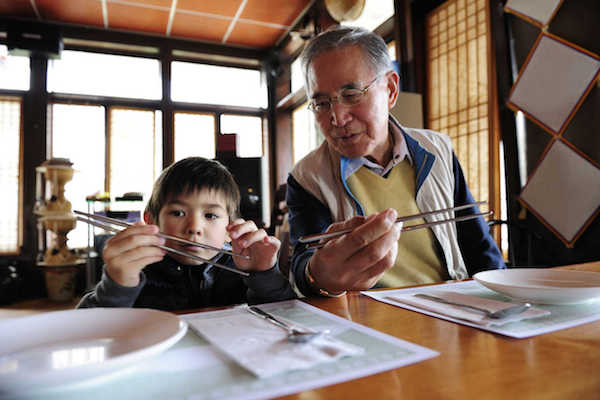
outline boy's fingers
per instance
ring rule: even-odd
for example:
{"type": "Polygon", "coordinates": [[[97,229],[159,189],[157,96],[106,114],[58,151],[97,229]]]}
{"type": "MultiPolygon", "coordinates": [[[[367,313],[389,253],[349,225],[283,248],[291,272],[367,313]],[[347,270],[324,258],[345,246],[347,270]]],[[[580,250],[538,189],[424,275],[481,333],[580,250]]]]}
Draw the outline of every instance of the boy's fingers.
{"type": "Polygon", "coordinates": [[[238,222],[237,219],[234,223],[229,225],[227,229],[231,238],[233,239],[237,239],[247,234],[248,233],[257,231],[258,229],[253,221],[246,221],[238,222]]]}
{"type": "Polygon", "coordinates": [[[145,246],[143,247],[138,247],[132,248],[122,251],[118,251],[118,249],[112,249],[108,248],[103,253],[103,257],[107,264],[110,263],[116,263],[121,265],[125,265],[129,263],[133,263],[140,259],[147,257],[162,257],[165,255],[166,251],[154,246],[145,246]]]}
{"type": "Polygon", "coordinates": [[[268,236],[264,230],[260,229],[261,230],[255,230],[244,234],[238,237],[237,241],[239,245],[243,248],[247,248],[254,244],[254,243],[263,241],[266,236],[268,236]]]}
{"type": "Polygon", "coordinates": [[[166,253],[166,251],[154,246],[150,246],[146,247],[138,248],[121,253],[113,259],[116,261],[118,260],[119,264],[135,264],[142,260],[146,258],[153,258],[157,257],[162,258],[166,253]]]}
{"type": "Polygon", "coordinates": [[[272,236],[268,236],[268,234],[263,240],[263,242],[270,244],[279,246],[281,245],[281,241],[277,238],[272,236]]]}
{"type": "Polygon", "coordinates": [[[103,251],[103,258],[110,258],[133,249],[160,245],[164,245],[165,239],[154,234],[158,232],[156,226],[145,226],[141,227],[134,226],[120,232],[115,236],[111,238],[107,241],[106,246],[103,251]],[[153,234],[149,232],[155,232],[153,234]]]}

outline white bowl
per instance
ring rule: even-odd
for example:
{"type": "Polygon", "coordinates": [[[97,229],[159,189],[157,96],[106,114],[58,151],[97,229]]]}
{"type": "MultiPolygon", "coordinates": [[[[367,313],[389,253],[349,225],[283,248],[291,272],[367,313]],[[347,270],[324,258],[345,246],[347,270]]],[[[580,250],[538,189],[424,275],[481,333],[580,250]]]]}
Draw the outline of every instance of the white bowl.
{"type": "Polygon", "coordinates": [[[490,289],[517,300],[540,304],[574,304],[600,297],[600,273],[583,271],[536,268],[510,268],[502,270],[490,270],[477,273],[472,277],[479,283],[490,289]]]}

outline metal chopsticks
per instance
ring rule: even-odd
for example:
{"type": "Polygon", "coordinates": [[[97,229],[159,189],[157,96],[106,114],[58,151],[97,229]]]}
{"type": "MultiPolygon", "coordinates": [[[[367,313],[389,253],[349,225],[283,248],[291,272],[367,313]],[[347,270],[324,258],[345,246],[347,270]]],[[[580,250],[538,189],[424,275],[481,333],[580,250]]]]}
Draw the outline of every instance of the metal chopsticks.
{"type": "MultiPolygon", "coordinates": [[[[130,226],[131,224],[126,222],[103,216],[89,214],[74,210],[73,212],[88,217],[76,216],[77,220],[93,225],[100,228],[114,232],[119,232],[120,229],[109,224],[113,224],[121,226],[130,226]]],[[[235,268],[218,263],[212,261],[192,254],[171,248],[166,246],[158,245],[157,247],[169,252],[180,255],[215,266],[216,267],[245,276],[249,276],[249,272],[242,271],[235,268]]],[[[188,243],[199,247],[213,249],[217,251],[245,258],[249,258],[246,256],[231,252],[223,249],[219,249],[211,246],[189,241],[169,235],[159,233],[160,236],[185,243],[188,243]]]]}
{"type": "MultiPolygon", "coordinates": [[[[183,238],[178,237],[159,232],[157,236],[167,239],[173,240],[182,243],[202,248],[216,251],[238,257],[242,258],[249,259],[249,257],[241,254],[201,243],[190,241],[183,238]]],[[[85,213],[80,211],[74,210],[73,213],[84,216],[88,218],[95,219],[117,225],[127,227],[132,225],[131,223],[124,221],[100,215],[92,214],[85,213]]]]}
{"type": "MultiPolygon", "coordinates": [[[[463,221],[473,219],[482,216],[488,216],[493,214],[493,211],[488,211],[486,212],[478,213],[452,218],[404,227],[402,228],[402,232],[410,231],[446,223],[463,221]]],[[[426,212],[397,218],[396,222],[402,222],[419,218],[430,215],[451,211],[457,211],[486,203],[485,201],[481,201],[460,206],[426,212]]],[[[347,229],[339,231],[302,236],[299,240],[300,243],[309,243],[326,239],[337,237],[352,231],[354,229],[347,229]]],[[[326,243],[322,242],[323,243],[313,243],[307,246],[307,249],[315,249],[323,247],[326,243]]]]}

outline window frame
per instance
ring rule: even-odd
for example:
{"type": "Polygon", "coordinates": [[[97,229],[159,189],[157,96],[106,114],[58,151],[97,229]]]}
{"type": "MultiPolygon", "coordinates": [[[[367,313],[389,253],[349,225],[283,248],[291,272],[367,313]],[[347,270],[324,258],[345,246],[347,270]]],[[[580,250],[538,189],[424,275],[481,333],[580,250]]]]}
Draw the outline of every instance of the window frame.
{"type": "Polygon", "coordinates": [[[23,133],[24,127],[24,105],[25,99],[22,91],[16,90],[8,90],[0,89],[0,100],[10,100],[17,99],[20,107],[19,129],[19,133],[18,177],[19,175],[18,183],[17,230],[17,236],[16,251],[0,251],[0,257],[7,256],[15,256],[20,254],[24,239],[24,226],[23,222],[24,218],[24,207],[23,203],[24,191],[24,183],[22,178],[24,175],[24,137],[23,133]]]}
{"type": "MultiPolygon", "coordinates": [[[[112,106],[152,109],[162,111],[162,141],[163,145],[162,164],[163,168],[173,163],[173,111],[214,112],[218,121],[220,113],[258,116],[264,120],[270,118],[268,108],[241,107],[222,105],[217,106],[174,102],[170,100],[170,61],[183,61],[264,71],[265,66],[262,62],[267,54],[266,50],[243,48],[231,48],[214,44],[192,42],[175,38],[152,37],[148,35],[83,28],[72,26],[62,26],[64,50],[70,50],[158,59],[161,66],[162,97],[158,100],[150,100],[80,95],[64,93],[47,93],[48,57],[42,56],[30,59],[32,83],[28,91],[0,90],[0,96],[13,95],[22,97],[21,133],[21,167],[19,183],[20,206],[19,225],[20,246],[16,254],[0,254],[0,258],[35,260],[37,256],[38,238],[35,219],[30,217],[34,206],[35,180],[35,170],[49,155],[48,106],[53,103],[104,105],[107,110],[112,106]]],[[[268,151],[268,146],[264,146],[264,166],[271,167],[271,155],[268,151]]],[[[0,26],[0,44],[6,44],[6,39],[0,26]]],[[[267,173],[268,181],[270,187],[271,174],[267,173]]]]}

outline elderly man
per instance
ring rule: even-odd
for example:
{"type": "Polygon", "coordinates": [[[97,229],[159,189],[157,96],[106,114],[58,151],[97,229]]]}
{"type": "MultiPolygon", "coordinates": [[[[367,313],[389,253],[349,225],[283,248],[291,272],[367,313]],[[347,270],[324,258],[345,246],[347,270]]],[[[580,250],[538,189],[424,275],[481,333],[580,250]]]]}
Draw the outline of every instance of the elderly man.
{"type": "MultiPolygon", "coordinates": [[[[399,89],[399,77],[393,69],[384,41],[374,33],[358,28],[342,27],[322,33],[309,42],[302,55],[309,106],[326,141],[297,164],[288,178],[287,203],[289,209],[290,237],[294,250],[290,275],[298,290],[305,295],[339,296],[350,290],[364,290],[375,286],[394,287],[466,278],[478,271],[505,267],[502,257],[482,217],[464,222],[442,224],[401,234],[402,223],[395,223],[396,217],[473,203],[473,199],[447,136],[432,131],[402,127],[389,113],[396,101],[399,89]],[[309,250],[297,241],[301,236],[326,231],[336,231],[353,228],[351,232],[330,240],[320,250],[309,250]]],[[[475,206],[462,211],[465,215],[479,211],[475,206]]],[[[419,219],[410,224],[425,223],[419,219]]]]}

